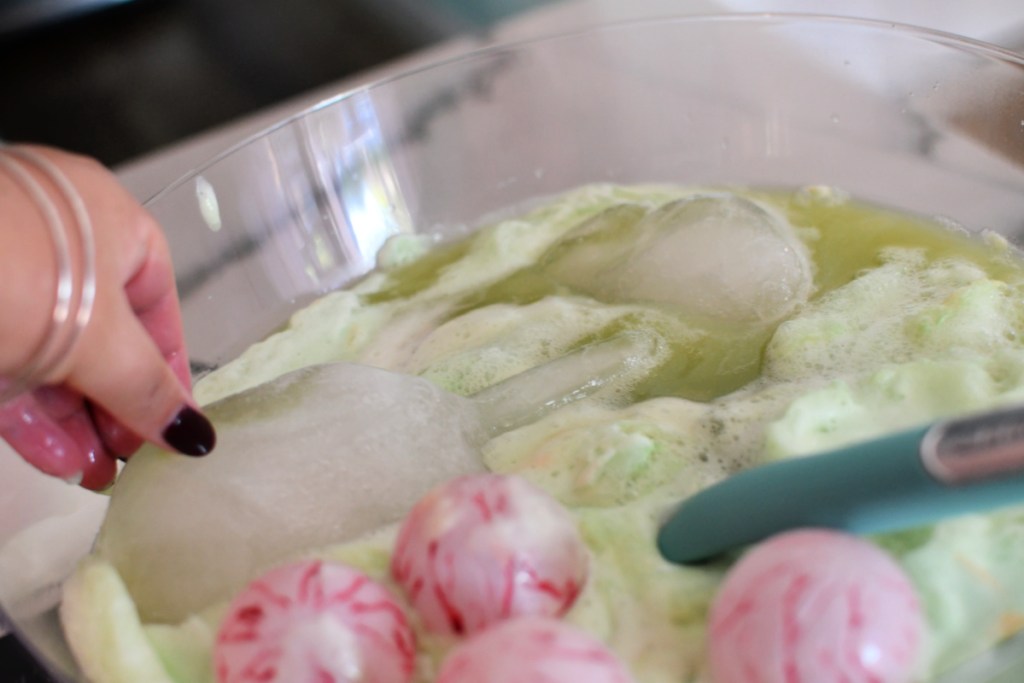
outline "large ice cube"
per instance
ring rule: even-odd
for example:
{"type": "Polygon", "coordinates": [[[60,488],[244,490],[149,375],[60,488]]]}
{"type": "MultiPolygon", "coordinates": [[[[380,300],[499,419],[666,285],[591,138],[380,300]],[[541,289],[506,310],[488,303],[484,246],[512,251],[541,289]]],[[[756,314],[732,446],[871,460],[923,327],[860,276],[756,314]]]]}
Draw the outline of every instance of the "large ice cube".
{"type": "Polygon", "coordinates": [[[697,195],[674,201],[646,214],[632,205],[613,207],[580,226],[549,251],[541,263],[547,273],[566,284],[605,301],[645,301],[667,304],[688,313],[734,322],[773,322],[785,316],[809,297],[813,281],[812,268],[805,249],[786,220],[760,204],[732,193],[697,195]]]}
{"type": "Polygon", "coordinates": [[[119,569],[145,620],[175,621],[233,593],[259,571],[299,551],[340,542],[402,518],[410,505],[431,487],[453,477],[482,469],[477,447],[481,438],[474,405],[419,378],[353,364],[308,367],[209,406],[208,414],[218,427],[219,445],[207,458],[193,459],[151,450],[138,453],[126,466],[114,492],[97,550],[119,569]]]}
{"type": "Polygon", "coordinates": [[[665,353],[659,338],[633,332],[595,343],[513,377],[469,399],[446,392],[424,379],[351,363],[308,367],[210,405],[206,411],[217,427],[219,443],[213,455],[198,460],[147,449],[131,459],[116,485],[97,550],[119,570],[145,621],[175,621],[231,595],[262,570],[296,553],[349,540],[400,519],[423,494],[445,480],[484,469],[478,448],[488,436],[528,423],[567,403],[593,394],[622,392],[651,370],[665,353]]]}

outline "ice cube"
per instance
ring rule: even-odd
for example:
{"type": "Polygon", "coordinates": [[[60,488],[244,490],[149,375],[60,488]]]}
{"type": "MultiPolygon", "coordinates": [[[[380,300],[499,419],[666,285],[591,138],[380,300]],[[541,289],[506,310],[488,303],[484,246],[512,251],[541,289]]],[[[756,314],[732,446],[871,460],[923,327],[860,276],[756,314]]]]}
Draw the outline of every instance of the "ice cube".
{"type": "Polygon", "coordinates": [[[592,396],[600,396],[608,403],[616,403],[665,360],[669,352],[664,339],[650,331],[637,330],[618,334],[608,339],[585,345],[567,354],[520,373],[473,395],[472,399],[478,408],[482,427],[490,436],[534,422],[553,410],[572,402],[592,396]]]}
{"type": "Polygon", "coordinates": [[[206,411],[217,427],[219,442],[215,453],[198,460],[148,449],[133,457],[117,482],[97,550],[118,569],[144,620],[174,622],[219,600],[227,599],[256,575],[285,558],[310,549],[340,543],[399,520],[420,497],[436,485],[459,476],[484,470],[478,448],[487,437],[536,419],[565,404],[601,392],[625,390],[665,355],[659,339],[635,332],[595,343],[511,378],[469,400],[447,392],[424,379],[361,365],[342,363],[307,367],[208,406],[206,411]]]}
{"type": "Polygon", "coordinates": [[[145,621],[174,622],[214,602],[228,598],[262,570],[298,552],[347,540],[400,519],[422,494],[443,481],[482,469],[477,447],[481,439],[475,405],[418,378],[351,363],[306,368],[209,406],[208,414],[218,427],[219,445],[207,458],[193,459],[155,451],[140,452],[126,466],[113,495],[97,550],[120,571],[145,621]]]}
{"type": "Polygon", "coordinates": [[[758,203],[731,193],[697,195],[671,202],[637,219],[636,209],[614,207],[581,226],[547,254],[543,266],[552,277],[604,301],[643,301],[666,304],[687,313],[733,322],[772,322],[782,318],[809,298],[813,282],[812,268],[805,249],[786,219],[758,203]]]}
{"type": "Polygon", "coordinates": [[[648,212],[643,207],[635,204],[618,204],[607,208],[582,222],[548,249],[539,259],[539,267],[547,274],[562,283],[582,292],[608,300],[614,300],[614,294],[603,280],[605,273],[613,270],[630,255],[637,235],[636,228],[648,212]]]}

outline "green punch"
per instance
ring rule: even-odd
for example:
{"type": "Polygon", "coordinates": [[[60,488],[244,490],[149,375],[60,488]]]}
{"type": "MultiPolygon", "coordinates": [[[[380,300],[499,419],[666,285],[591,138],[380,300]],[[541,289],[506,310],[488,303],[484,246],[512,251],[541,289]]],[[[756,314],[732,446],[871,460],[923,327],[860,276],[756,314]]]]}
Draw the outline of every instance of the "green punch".
{"type": "Polygon", "coordinates": [[[943,421],[824,453],[763,465],[735,475],[686,499],[662,526],[658,536],[658,548],[666,559],[679,564],[699,563],[786,530],[803,527],[824,527],[862,534],[886,532],[931,523],[942,518],[1024,502],[1024,407],[1017,407],[943,421]]]}

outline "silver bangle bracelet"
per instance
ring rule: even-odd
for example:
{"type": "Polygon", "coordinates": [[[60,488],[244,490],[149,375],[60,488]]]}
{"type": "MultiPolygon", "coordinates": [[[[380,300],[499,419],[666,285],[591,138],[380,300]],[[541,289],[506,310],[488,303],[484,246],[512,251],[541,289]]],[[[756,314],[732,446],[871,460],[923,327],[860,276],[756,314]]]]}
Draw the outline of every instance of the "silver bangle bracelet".
{"type": "Polygon", "coordinates": [[[92,224],[83,199],[66,175],[47,158],[30,149],[0,145],[0,169],[8,173],[34,202],[49,230],[57,264],[57,289],[49,323],[42,341],[24,366],[0,387],[0,402],[7,401],[39,384],[69,355],[91,316],[96,295],[95,248],[92,224]],[[52,193],[48,192],[30,171],[29,166],[42,174],[59,193],[73,220],[73,225],[69,228],[62,219],[60,210],[52,200],[52,193]]]}

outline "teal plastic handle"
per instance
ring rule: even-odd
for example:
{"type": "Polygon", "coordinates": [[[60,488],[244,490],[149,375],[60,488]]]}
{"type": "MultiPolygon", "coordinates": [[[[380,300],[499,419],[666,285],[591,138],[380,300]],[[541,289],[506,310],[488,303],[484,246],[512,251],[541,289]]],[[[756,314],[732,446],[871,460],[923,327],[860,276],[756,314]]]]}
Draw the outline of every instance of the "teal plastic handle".
{"type": "MultiPolygon", "coordinates": [[[[681,504],[662,527],[658,536],[658,549],[667,560],[682,564],[700,563],[786,530],[804,527],[830,528],[861,534],[879,533],[923,525],[946,517],[995,508],[1024,501],[1024,471],[1015,462],[1013,471],[951,482],[934,473],[940,468],[928,466],[939,442],[941,456],[957,467],[970,462],[971,454],[991,445],[978,436],[991,421],[992,414],[981,418],[933,425],[845,447],[835,451],[768,464],[742,472],[694,495],[681,504]],[[957,442],[953,444],[950,427],[958,427],[957,442]],[[967,441],[962,435],[973,428],[967,441]]],[[[1005,432],[1010,419],[1019,432],[1024,414],[1020,409],[997,415],[1005,432]]]]}

